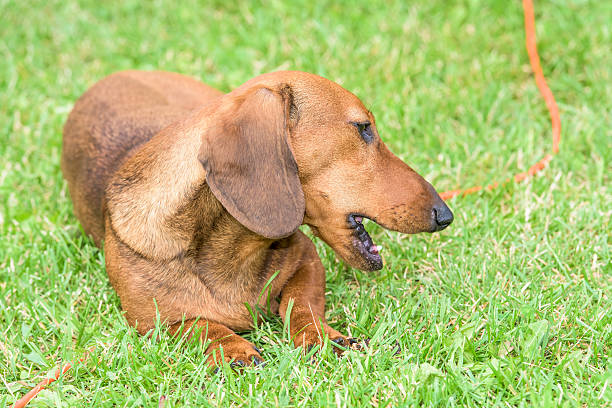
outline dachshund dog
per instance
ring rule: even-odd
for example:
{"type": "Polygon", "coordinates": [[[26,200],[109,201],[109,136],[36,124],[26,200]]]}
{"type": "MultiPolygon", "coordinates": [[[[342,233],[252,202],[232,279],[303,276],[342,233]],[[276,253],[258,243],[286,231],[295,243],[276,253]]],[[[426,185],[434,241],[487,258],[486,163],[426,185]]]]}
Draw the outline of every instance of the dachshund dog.
{"type": "Polygon", "coordinates": [[[373,116],[356,96],[333,82],[313,74],[291,71],[261,74],[226,95],[184,75],[162,72],[125,71],[108,76],[89,89],[76,103],[65,124],[63,135],[62,167],[79,221],[98,246],[104,245],[106,269],[111,283],[119,296],[127,321],[143,335],[155,327],[158,315],[172,335],[198,335],[202,341],[210,340],[206,353],[212,366],[224,361],[247,365],[264,362],[257,347],[233,332],[252,329],[253,318],[249,309],[267,306],[288,321],[294,346],[307,348],[322,343],[324,335],[345,349],[353,342],[325,322],[325,270],[311,240],[297,228],[305,224],[351,266],[368,272],[383,268],[379,250],[363,227],[365,217],[388,229],[405,233],[432,232],[445,229],[454,217],[431,185],[387,149],[379,136],[373,116]]]}

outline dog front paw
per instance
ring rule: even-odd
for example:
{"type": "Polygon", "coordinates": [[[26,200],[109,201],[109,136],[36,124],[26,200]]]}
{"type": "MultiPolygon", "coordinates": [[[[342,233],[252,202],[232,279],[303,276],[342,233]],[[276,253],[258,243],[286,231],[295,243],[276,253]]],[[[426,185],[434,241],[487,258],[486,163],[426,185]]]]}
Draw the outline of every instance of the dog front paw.
{"type": "Polygon", "coordinates": [[[297,330],[293,336],[293,342],[296,348],[301,347],[307,353],[315,346],[322,346],[324,341],[325,337],[329,338],[333,346],[333,351],[338,355],[343,354],[345,350],[352,349],[358,350],[362,349],[362,345],[357,340],[345,336],[325,323],[321,325],[317,325],[310,323],[297,330]]]}
{"type": "Polygon", "coordinates": [[[251,366],[264,366],[265,362],[261,355],[261,351],[248,341],[236,334],[233,334],[222,338],[214,340],[207,348],[206,353],[208,356],[208,364],[213,367],[218,367],[224,362],[229,363],[232,368],[241,368],[251,366]]]}

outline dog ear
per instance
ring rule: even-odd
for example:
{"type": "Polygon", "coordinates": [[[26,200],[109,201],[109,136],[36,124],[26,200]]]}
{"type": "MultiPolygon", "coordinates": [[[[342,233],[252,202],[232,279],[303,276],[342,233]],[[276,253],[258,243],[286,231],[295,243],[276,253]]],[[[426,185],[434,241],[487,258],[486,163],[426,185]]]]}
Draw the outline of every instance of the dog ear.
{"type": "Polygon", "coordinates": [[[282,86],[278,91],[263,87],[254,88],[234,101],[234,108],[225,111],[221,115],[221,123],[213,127],[204,135],[199,154],[199,158],[206,172],[206,180],[212,192],[230,214],[251,231],[268,238],[276,239],[293,234],[302,223],[305,209],[305,203],[296,163],[288,143],[288,136],[292,120],[290,116],[295,108],[289,86],[282,86]]]}

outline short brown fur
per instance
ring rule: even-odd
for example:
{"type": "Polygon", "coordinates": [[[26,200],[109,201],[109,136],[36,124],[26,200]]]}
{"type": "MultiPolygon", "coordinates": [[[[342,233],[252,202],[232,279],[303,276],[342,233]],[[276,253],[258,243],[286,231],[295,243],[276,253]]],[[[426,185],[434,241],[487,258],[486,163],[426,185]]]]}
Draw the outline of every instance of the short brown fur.
{"type": "Polygon", "coordinates": [[[382,267],[379,256],[365,254],[354,229],[355,216],[364,216],[390,229],[407,233],[439,230],[435,215],[448,210],[431,185],[390,152],[377,134],[374,117],[355,96],[330,80],[302,72],[277,72],[256,77],[226,95],[193,79],[174,73],[129,71],[116,73],[98,82],[78,100],[64,127],[62,166],[79,221],[98,246],[104,241],[107,273],[120,298],[128,322],[144,335],[155,326],[157,312],[173,334],[192,328],[202,329],[199,336],[211,340],[208,352],[211,363],[219,362],[216,350],[223,349],[224,358],[249,364],[264,361],[253,345],[233,333],[252,327],[252,319],[245,304],[271,307],[284,319],[291,302],[290,330],[296,347],[321,344],[323,334],[346,346],[348,339],[325,323],[325,270],[310,239],[297,228],[305,223],[351,266],[370,271],[382,267]],[[362,138],[355,123],[370,122],[373,141],[362,138]],[[275,272],[266,293],[262,293],[275,272]]]}

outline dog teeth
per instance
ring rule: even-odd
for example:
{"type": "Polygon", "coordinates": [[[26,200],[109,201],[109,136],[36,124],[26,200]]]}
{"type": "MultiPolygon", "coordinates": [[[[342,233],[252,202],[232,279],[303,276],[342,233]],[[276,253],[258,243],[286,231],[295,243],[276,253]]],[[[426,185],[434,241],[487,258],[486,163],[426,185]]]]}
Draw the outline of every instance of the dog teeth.
{"type": "Polygon", "coordinates": [[[378,254],[382,249],[382,247],[381,246],[373,245],[369,248],[368,247],[368,251],[373,254],[378,254]]]}

